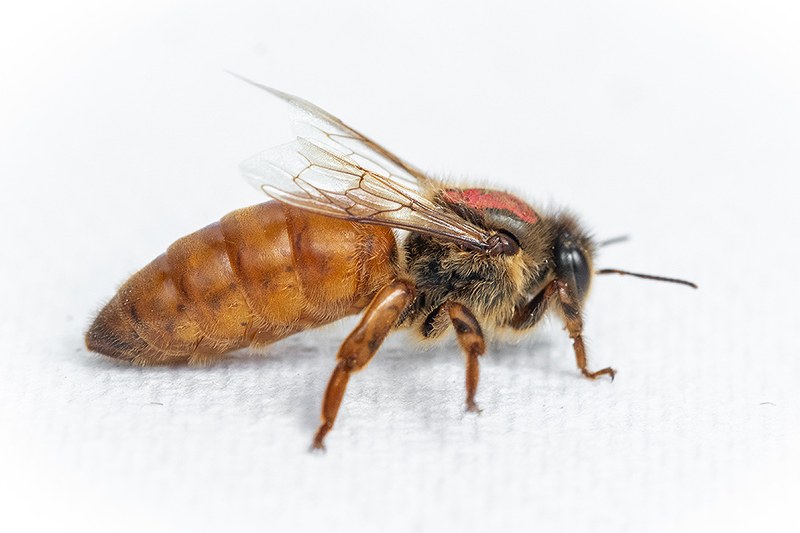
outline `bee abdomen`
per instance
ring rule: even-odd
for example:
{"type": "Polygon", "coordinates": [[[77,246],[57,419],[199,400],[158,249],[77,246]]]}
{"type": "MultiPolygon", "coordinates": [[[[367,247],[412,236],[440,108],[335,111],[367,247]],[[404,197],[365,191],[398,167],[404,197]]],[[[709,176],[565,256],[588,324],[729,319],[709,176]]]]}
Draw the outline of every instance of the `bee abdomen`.
{"type": "Polygon", "coordinates": [[[323,217],[270,202],[230,213],[220,221],[176,241],[167,251],[129,279],[99,315],[85,337],[89,349],[114,357],[145,364],[209,360],[229,351],[253,344],[267,344],[300,330],[327,323],[362,309],[377,290],[395,276],[393,257],[396,247],[391,230],[323,217]]]}
{"type": "MultiPolygon", "coordinates": [[[[314,214],[272,202],[232,212],[220,221],[231,267],[257,320],[256,330],[275,330],[286,334],[324,324],[359,311],[367,304],[374,293],[395,276],[394,257],[396,246],[392,232],[386,228],[353,223],[314,214]]],[[[257,336],[254,342],[263,342],[257,336]]]]}
{"type": "Polygon", "coordinates": [[[228,262],[218,222],[176,241],[163,254],[132,276],[100,313],[88,332],[86,338],[89,349],[117,358],[129,360],[143,364],[177,363],[219,354],[244,346],[245,332],[251,313],[239,289],[228,262]]]}

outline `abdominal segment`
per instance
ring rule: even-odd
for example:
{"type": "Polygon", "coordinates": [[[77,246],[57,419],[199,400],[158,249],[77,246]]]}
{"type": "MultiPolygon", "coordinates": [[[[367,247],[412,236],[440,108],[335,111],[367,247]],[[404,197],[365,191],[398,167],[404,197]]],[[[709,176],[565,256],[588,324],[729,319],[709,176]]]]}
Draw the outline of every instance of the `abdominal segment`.
{"type": "Polygon", "coordinates": [[[320,216],[272,202],[232,212],[220,221],[176,241],[168,250],[130,278],[100,313],[86,334],[88,349],[113,357],[143,364],[206,362],[234,349],[273,342],[301,330],[319,326],[360,311],[370,300],[374,293],[396,276],[396,245],[391,230],[320,216]]]}

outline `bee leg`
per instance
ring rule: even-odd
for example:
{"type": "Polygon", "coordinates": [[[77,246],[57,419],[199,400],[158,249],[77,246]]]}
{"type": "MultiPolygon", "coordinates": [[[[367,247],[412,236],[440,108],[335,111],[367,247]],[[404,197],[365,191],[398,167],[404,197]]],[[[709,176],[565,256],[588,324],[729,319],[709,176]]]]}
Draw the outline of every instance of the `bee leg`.
{"type": "Polygon", "coordinates": [[[467,307],[455,302],[447,302],[446,305],[449,316],[457,335],[458,341],[466,357],[466,404],[468,412],[480,413],[480,409],[475,401],[475,397],[479,379],[479,357],[485,353],[485,343],[481,327],[473,314],[467,307]]]}
{"type": "Polygon", "coordinates": [[[572,294],[567,283],[560,280],[554,280],[528,302],[517,308],[508,325],[516,329],[529,329],[539,322],[553,301],[556,300],[564,320],[565,327],[573,341],[573,346],[578,367],[583,375],[591,379],[595,379],[599,376],[608,374],[613,381],[616,372],[613,368],[607,368],[594,372],[588,370],[584,343],[582,337],[583,324],[579,306],[575,304],[577,300],[572,294]]]}
{"type": "Polygon", "coordinates": [[[344,395],[350,375],[364,368],[371,360],[402,312],[413,299],[415,292],[414,286],[409,282],[398,280],[382,288],[372,299],[359,323],[342,344],[337,355],[337,364],[330,378],[324,397],[321,414],[321,423],[313,440],[312,449],[324,449],[323,441],[326,435],[332,428],[344,395]]]}
{"type": "Polygon", "coordinates": [[[546,291],[552,286],[557,298],[564,320],[565,325],[570,337],[573,341],[573,347],[577,365],[583,375],[590,379],[595,379],[600,376],[608,374],[613,382],[616,372],[613,368],[608,367],[594,372],[588,370],[585,347],[582,335],[583,324],[580,307],[569,288],[568,284],[560,280],[555,280],[547,287],[546,291]]]}
{"type": "Polygon", "coordinates": [[[543,317],[553,299],[556,291],[556,286],[551,283],[547,286],[524,305],[517,307],[508,324],[512,328],[520,330],[528,329],[534,327],[543,317]]]}

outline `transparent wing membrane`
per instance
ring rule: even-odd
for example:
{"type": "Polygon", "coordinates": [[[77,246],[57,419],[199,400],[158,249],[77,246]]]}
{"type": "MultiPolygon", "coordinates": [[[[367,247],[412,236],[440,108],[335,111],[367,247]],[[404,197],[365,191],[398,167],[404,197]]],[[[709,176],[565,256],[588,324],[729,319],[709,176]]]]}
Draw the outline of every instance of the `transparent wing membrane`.
{"type": "Polygon", "coordinates": [[[302,99],[242,78],[246,81],[288,102],[292,108],[294,129],[298,136],[295,141],[262,152],[241,163],[241,171],[250,182],[273,198],[290,205],[325,215],[359,222],[383,225],[426,233],[449,239],[474,249],[489,250],[491,233],[463,219],[450,210],[431,201],[426,195],[438,187],[438,183],[370,139],[354,130],[326,111],[302,99]]]}

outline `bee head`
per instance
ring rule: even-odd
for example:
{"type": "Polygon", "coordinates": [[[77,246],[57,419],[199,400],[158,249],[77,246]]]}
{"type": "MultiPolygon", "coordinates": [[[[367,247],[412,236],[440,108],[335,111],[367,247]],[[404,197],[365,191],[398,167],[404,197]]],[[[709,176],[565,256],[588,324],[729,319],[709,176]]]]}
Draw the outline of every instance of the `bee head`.
{"type": "Polygon", "coordinates": [[[563,212],[554,216],[550,243],[553,266],[552,271],[555,277],[568,285],[580,302],[585,300],[590,288],[593,276],[593,265],[596,247],[594,241],[573,215],[563,212]]]}
{"type": "Polygon", "coordinates": [[[591,280],[591,253],[589,248],[582,244],[580,239],[568,231],[561,231],[556,238],[553,250],[555,265],[555,273],[557,278],[563,281],[574,290],[580,301],[584,300],[589,288],[591,280]]]}

